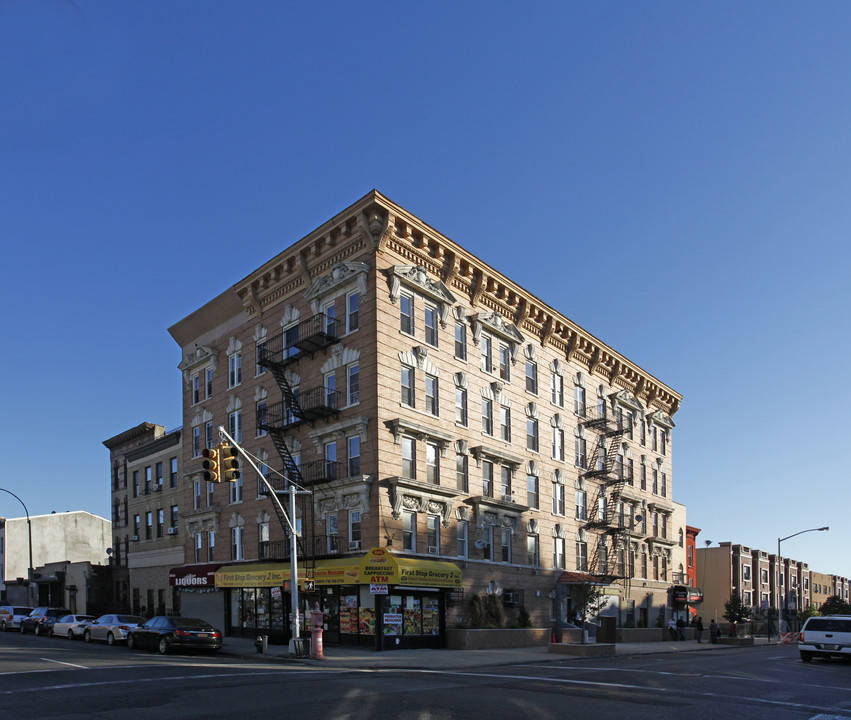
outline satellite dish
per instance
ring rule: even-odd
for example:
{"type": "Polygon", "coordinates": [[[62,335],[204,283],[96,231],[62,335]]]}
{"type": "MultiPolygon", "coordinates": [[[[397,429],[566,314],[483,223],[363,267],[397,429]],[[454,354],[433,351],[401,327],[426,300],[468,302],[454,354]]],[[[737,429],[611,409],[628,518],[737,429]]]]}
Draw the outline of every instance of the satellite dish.
{"type": "Polygon", "coordinates": [[[107,548],[106,549],[106,554],[111,556],[114,553],[113,548],[109,547],[107,548]]]}
{"type": "Polygon", "coordinates": [[[486,542],[485,541],[480,539],[481,540],[476,540],[474,544],[477,549],[482,549],[486,546],[486,542]]]}

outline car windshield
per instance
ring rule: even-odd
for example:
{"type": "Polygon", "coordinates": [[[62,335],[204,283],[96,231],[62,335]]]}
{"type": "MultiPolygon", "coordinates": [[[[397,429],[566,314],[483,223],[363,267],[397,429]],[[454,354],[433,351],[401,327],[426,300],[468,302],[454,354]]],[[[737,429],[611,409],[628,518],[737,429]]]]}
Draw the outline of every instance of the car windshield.
{"type": "Polygon", "coordinates": [[[132,624],[142,624],[144,621],[144,619],[138,616],[126,615],[117,615],[117,621],[121,623],[132,624]]]}
{"type": "Polygon", "coordinates": [[[211,626],[206,621],[196,618],[174,618],[173,622],[176,627],[190,630],[211,629],[211,626]]]}

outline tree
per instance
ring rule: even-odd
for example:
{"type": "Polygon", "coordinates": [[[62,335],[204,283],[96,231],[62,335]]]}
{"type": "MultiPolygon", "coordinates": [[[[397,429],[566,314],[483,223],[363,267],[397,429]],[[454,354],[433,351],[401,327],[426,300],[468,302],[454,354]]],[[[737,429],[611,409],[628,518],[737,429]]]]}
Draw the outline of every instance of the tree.
{"type": "Polygon", "coordinates": [[[517,617],[517,626],[521,628],[532,628],[532,622],[530,614],[524,606],[519,609],[517,617]]]}
{"type": "Polygon", "coordinates": [[[589,615],[595,615],[601,611],[606,602],[604,599],[604,586],[590,583],[583,583],[572,587],[571,596],[573,600],[573,608],[575,613],[584,621],[588,619],[589,615]]]}
{"type": "Polygon", "coordinates": [[[486,595],[484,604],[485,626],[491,628],[499,628],[503,626],[504,618],[503,604],[501,595],[494,593],[486,595]]]}
{"type": "Polygon", "coordinates": [[[751,608],[743,604],[740,594],[736,591],[733,591],[729,600],[725,602],[725,612],[723,617],[732,623],[735,623],[746,620],[750,617],[751,612],[751,608]]]}
{"type": "Polygon", "coordinates": [[[482,628],[484,625],[484,608],[480,596],[477,594],[473,594],[470,599],[469,610],[468,625],[472,628],[482,628]]]}
{"type": "Polygon", "coordinates": [[[819,613],[824,616],[828,615],[843,614],[851,614],[851,605],[845,602],[837,595],[832,595],[823,603],[819,609],[819,613]]]}

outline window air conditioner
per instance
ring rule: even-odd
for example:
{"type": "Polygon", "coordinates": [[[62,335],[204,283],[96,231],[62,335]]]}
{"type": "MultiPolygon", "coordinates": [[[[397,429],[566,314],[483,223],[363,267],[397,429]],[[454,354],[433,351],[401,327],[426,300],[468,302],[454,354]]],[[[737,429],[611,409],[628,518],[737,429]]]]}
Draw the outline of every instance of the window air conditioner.
{"type": "Polygon", "coordinates": [[[360,540],[353,540],[348,542],[348,549],[351,550],[359,550],[361,546],[361,544],[360,540]]]}
{"type": "Polygon", "coordinates": [[[132,535],[132,541],[135,542],[139,541],[139,537],[138,535],[134,535],[133,537],[132,535]]]}
{"type": "Polygon", "coordinates": [[[502,496],[502,500],[506,502],[513,502],[513,495],[509,494],[505,494],[502,496]]]}
{"type": "Polygon", "coordinates": [[[162,489],[162,485],[160,484],[154,486],[154,491],[156,492],[160,492],[162,489]]]}
{"type": "Polygon", "coordinates": [[[178,532],[178,528],[174,527],[169,527],[167,531],[169,535],[176,535],[178,532]]]}
{"type": "Polygon", "coordinates": [[[428,554],[434,554],[434,555],[438,554],[438,547],[436,546],[428,546],[428,554]]]}

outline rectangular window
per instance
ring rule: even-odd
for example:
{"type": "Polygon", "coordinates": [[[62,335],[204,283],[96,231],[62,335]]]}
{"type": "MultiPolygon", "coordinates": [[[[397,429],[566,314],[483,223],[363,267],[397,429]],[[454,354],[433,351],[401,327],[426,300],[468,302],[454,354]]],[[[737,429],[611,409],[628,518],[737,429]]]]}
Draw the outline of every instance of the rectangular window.
{"type": "Polygon", "coordinates": [[[587,572],[588,568],[587,543],[579,540],[576,544],[576,570],[582,572],[587,572]]]}
{"type": "Polygon", "coordinates": [[[193,509],[201,509],[202,505],[202,484],[200,480],[195,480],[193,490],[193,509]]]}
{"type": "Polygon", "coordinates": [[[438,343],[438,316],[437,309],[432,306],[426,305],[424,310],[425,322],[425,342],[430,345],[436,347],[438,343]]]}
{"type": "Polygon", "coordinates": [[[511,442],[511,429],[510,408],[506,406],[500,406],[500,436],[503,441],[507,442],[511,442]]]}
{"type": "Polygon", "coordinates": [[[436,515],[427,515],[427,546],[429,554],[439,554],[440,550],[440,517],[436,515]]]}
{"type": "Polygon", "coordinates": [[[237,353],[228,357],[228,372],[229,388],[235,387],[241,384],[242,374],[242,368],[241,353],[237,353]]]}
{"type": "Polygon", "coordinates": [[[483,529],[484,536],[483,559],[489,561],[493,560],[493,526],[485,526],[483,529]]]}
{"type": "Polygon", "coordinates": [[[193,457],[200,457],[201,449],[200,431],[200,427],[196,425],[192,429],[192,447],[193,457]]]}
{"type": "Polygon", "coordinates": [[[482,461],[483,496],[488,497],[493,497],[494,488],[493,481],[493,462],[486,460],[482,461]]]}
{"type": "Polygon", "coordinates": [[[652,471],[652,494],[659,494],[658,471],[658,469],[654,467],[652,471]]]}
{"type": "Polygon", "coordinates": [[[438,381],[437,377],[426,374],[425,386],[426,400],[426,404],[425,408],[428,413],[434,416],[439,416],[438,381]]]}
{"type": "Polygon", "coordinates": [[[564,485],[557,483],[552,483],[552,513],[558,515],[565,515],[565,492],[564,485]]]}
{"type": "Polygon", "coordinates": [[[205,389],[206,399],[212,398],[213,394],[213,368],[207,368],[205,372],[205,389]]]}
{"type": "Polygon", "coordinates": [[[270,536],[269,523],[267,522],[262,522],[258,524],[258,559],[268,559],[269,557],[270,536]]]}
{"type": "Polygon", "coordinates": [[[144,490],[145,494],[149,494],[151,492],[152,482],[152,470],[151,466],[146,466],[144,470],[144,490]]]}
{"type": "Polygon", "coordinates": [[[241,411],[236,411],[229,414],[229,432],[232,438],[238,443],[242,443],[243,439],[242,432],[242,426],[241,411]]]}
{"type": "Polygon", "coordinates": [[[464,558],[468,557],[468,522],[463,520],[458,520],[456,529],[457,547],[457,556],[464,558]]]}
{"type": "Polygon", "coordinates": [[[402,516],[403,525],[402,530],[403,549],[414,552],[416,551],[416,513],[407,511],[403,511],[402,516]]]}
{"type": "Polygon", "coordinates": [[[527,535],[527,564],[534,567],[539,566],[540,562],[539,553],[539,539],[538,535],[527,535]]]}
{"type": "Polygon", "coordinates": [[[348,405],[353,405],[359,403],[359,363],[355,363],[348,366],[347,371],[347,391],[348,405]]]}
{"type": "Polygon", "coordinates": [[[642,462],[640,472],[640,489],[646,491],[647,487],[647,474],[646,469],[647,471],[646,465],[642,462]]]}
{"type": "Polygon", "coordinates": [[[323,379],[323,384],[325,392],[325,403],[328,408],[337,409],[336,374],[335,372],[326,373],[323,379]]]}
{"type": "Polygon", "coordinates": [[[576,512],[576,519],[583,521],[587,521],[587,492],[584,490],[576,490],[575,494],[576,512]]]}
{"type": "Polygon", "coordinates": [[[335,302],[330,302],[323,308],[324,316],[325,314],[324,323],[325,325],[324,330],[327,335],[336,336],[336,311],[335,302]]]}
{"type": "Polygon", "coordinates": [[[207,561],[211,563],[214,559],[215,553],[215,531],[207,531],[207,538],[208,542],[207,547],[207,561]]]}
{"type": "Polygon", "coordinates": [[[561,428],[553,427],[552,446],[552,458],[563,462],[565,458],[564,445],[564,432],[561,428]]]}
{"type": "Polygon", "coordinates": [[[351,478],[361,475],[360,456],[360,435],[347,437],[347,450],[348,470],[347,475],[351,478]]]}
{"type": "Polygon", "coordinates": [[[193,374],[190,381],[191,387],[192,403],[193,405],[199,403],[201,400],[201,380],[199,374],[193,374]]]}
{"type": "Polygon", "coordinates": [[[170,511],[170,527],[177,530],[179,526],[179,505],[172,505],[170,511]]]}
{"type": "Polygon", "coordinates": [[[413,318],[413,296],[402,292],[399,299],[400,303],[400,331],[409,335],[414,335],[413,318]]]}
{"type": "Polygon", "coordinates": [[[164,537],[164,526],[165,522],[164,509],[160,508],[157,510],[156,529],[156,537],[160,538],[164,537]]]}
{"type": "Polygon", "coordinates": [[[551,378],[551,402],[560,407],[564,407],[564,396],[563,389],[564,381],[562,376],[556,373],[552,373],[551,378]]]}
{"type": "Polygon", "coordinates": [[[582,386],[576,385],[574,388],[574,411],[577,416],[581,417],[585,417],[586,413],[586,401],[585,390],[582,386]]]}
{"type": "Polygon", "coordinates": [[[658,437],[657,428],[655,425],[651,425],[650,429],[651,433],[651,445],[653,451],[658,451],[658,437]]]}
{"type": "Polygon", "coordinates": [[[466,362],[467,356],[466,324],[465,322],[456,322],[455,329],[455,357],[466,362]]]}
{"type": "Polygon", "coordinates": [[[350,511],[348,520],[349,524],[349,549],[360,549],[362,537],[361,518],[361,511],[350,511]]]}
{"type": "Polygon", "coordinates": [[[539,447],[538,426],[538,420],[531,418],[527,418],[527,449],[531,451],[538,452],[539,447]]]}
{"type": "Polygon", "coordinates": [[[463,388],[456,388],[455,400],[456,414],[456,423],[466,427],[468,422],[467,417],[467,390],[463,388]]]}
{"type": "Polygon", "coordinates": [[[299,329],[297,324],[288,327],[284,329],[284,344],[285,350],[284,355],[286,358],[293,357],[299,354],[300,351],[297,345],[299,338],[299,329]]]}
{"type": "Polygon", "coordinates": [[[242,473],[239,473],[239,477],[234,481],[228,482],[230,503],[241,503],[243,500],[243,482],[242,473]]]}
{"type": "Polygon", "coordinates": [[[500,489],[502,500],[508,500],[512,498],[511,481],[511,469],[507,466],[500,466],[500,489]]]}
{"type": "Polygon", "coordinates": [[[527,360],[525,365],[526,389],[529,393],[537,394],[538,390],[537,365],[534,361],[527,360]]]}
{"type": "Polygon", "coordinates": [[[256,437],[262,437],[266,435],[267,431],[262,426],[266,424],[267,414],[267,404],[266,400],[262,400],[256,403],[255,418],[256,416],[256,437]]]}
{"type": "Polygon", "coordinates": [[[482,335],[480,340],[481,346],[481,367],[482,371],[490,373],[493,371],[492,358],[492,339],[488,336],[482,335]]]}
{"type": "Polygon", "coordinates": [[[576,467],[582,468],[586,468],[587,459],[586,455],[587,449],[586,440],[580,436],[576,436],[575,441],[575,459],[574,463],[576,467]]]}
{"type": "Polygon", "coordinates": [[[350,333],[358,329],[359,325],[359,296],[357,292],[347,295],[346,302],[347,323],[346,328],[347,333],[350,333]]]}
{"type": "Polygon", "coordinates": [[[665,472],[661,472],[661,482],[660,493],[662,497],[667,497],[667,477],[665,472]]]}
{"type": "Polygon", "coordinates": [[[482,404],[482,433],[489,435],[493,435],[493,405],[491,400],[483,397],[482,404]]]}
{"type": "Polygon", "coordinates": [[[243,527],[235,527],[231,529],[231,560],[244,560],[243,527]]]}
{"type": "Polygon", "coordinates": [[[538,477],[534,475],[528,474],[527,477],[527,496],[526,503],[531,508],[539,508],[539,490],[538,477]]]}
{"type": "Polygon", "coordinates": [[[646,427],[644,419],[639,420],[640,428],[640,444],[645,447],[646,444],[646,427]]]}
{"type": "Polygon", "coordinates": [[[134,537],[138,538],[140,535],[140,515],[136,514],[135,516],[134,514],[133,527],[134,528],[133,533],[134,537]]]}
{"type": "Polygon", "coordinates": [[[266,373],[266,366],[261,364],[260,361],[266,358],[267,354],[267,341],[264,339],[257,342],[255,346],[255,376],[260,376],[266,373]]]}
{"type": "Polygon", "coordinates": [[[668,432],[665,428],[660,431],[661,454],[666,456],[667,452],[668,436],[668,432]]]}
{"type": "Polygon", "coordinates": [[[502,562],[509,563],[511,562],[511,531],[507,528],[501,528],[501,537],[500,548],[501,554],[500,558],[502,562]]]}
{"type": "Polygon", "coordinates": [[[464,493],[468,492],[468,459],[466,455],[458,453],[456,456],[456,486],[458,490],[464,493]]]}
{"type": "Polygon", "coordinates": [[[328,479],[337,480],[338,470],[337,447],[336,440],[324,444],[323,448],[323,452],[325,464],[325,475],[328,479]]]}
{"type": "Polygon", "coordinates": [[[132,473],[133,483],[133,497],[135,498],[140,496],[140,476],[139,471],[134,470],[132,473]]]}
{"type": "Polygon", "coordinates": [[[145,527],[146,525],[145,538],[147,540],[151,540],[153,533],[153,512],[149,511],[145,513],[145,527]]]}
{"type": "Polygon", "coordinates": [[[410,407],[415,407],[414,388],[414,368],[402,365],[401,370],[401,404],[410,407]]]}
{"type": "Polygon", "coordinates": [[[207,497],[206,501],[207,503],[207,507],[211,507],[215,505],[214,498],[214,493],[216,485],[215,483],[207,483],[207,497]]]}
{"type": "Polygon", "coordinates": [[[213,447],[214,443],[214,426],[212,421],[205,423],[205,448],[209,449],[213,447]]]}
{"type": "Polygon", "coordinates": [[[565,539],[556,537],[553,540],[553,567],[556,569],[565,569],[565,539]]]}
{"type": "Polygon", "coordinates": [[[439,456],[440,452],[438,446],[432,443],[426,443],[426,468],[427,472],[426,481],[432,484],[439,485],[439,456]]]}
{"type": "MultiPolygon", "coordinates": [[[[202,562],[202,534],[197,532],[194,536],[194,561],[198,563],[202,562]]],[[[136,592],[135,588],[133,592],[136,592]]]]}
{"type": "Polygon", "coordinates": [[[170,466],[170,488],[176,488],[178,483],[178,461],[177,457],[172,457],[169,462],[170,466]]]}
{"type": "Polygon", "coordinates": [[[414,439],[409,437],[402,437],[401,441],[402,451],[402,477],[410,479],[416,479],[416,443],[414,439]]]}
{"type": "Polygon", "coordinates": [[[510,382],[510,367],[511,361],[510,354],[510,350],[507,345],[499,344],[499,375],[500,379],[506,382],[510,382]]]}
{"type": "Polygon", "coordinates": [[[339,540],[338,517],[337,513],[329,513],[326,517],[326,551],[329,553],[335,553],[339,551],[338,538],[339,540]]]}

